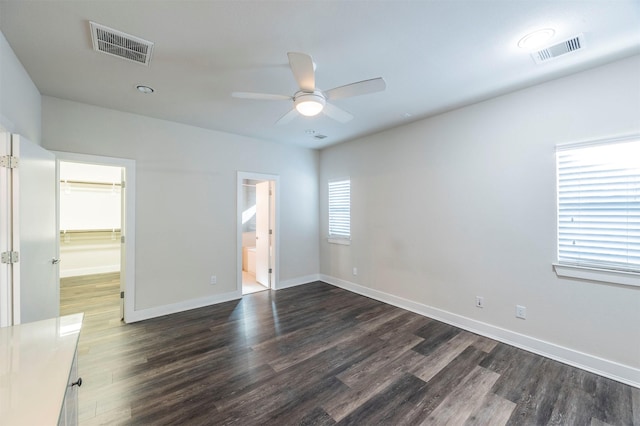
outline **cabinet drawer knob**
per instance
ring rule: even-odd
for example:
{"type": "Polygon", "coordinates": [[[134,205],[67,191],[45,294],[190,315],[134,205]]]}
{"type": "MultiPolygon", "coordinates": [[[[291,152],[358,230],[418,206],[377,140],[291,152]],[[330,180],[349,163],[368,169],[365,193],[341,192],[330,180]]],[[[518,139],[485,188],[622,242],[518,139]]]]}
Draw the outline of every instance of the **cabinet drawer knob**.
{"type": "Polygon", "coordinates": [[[77,381],[72,383],[71,386],[76,386],[76,384],[79,388],[82,384],[82,378],[78,378],[78,380],[77,381]]]}

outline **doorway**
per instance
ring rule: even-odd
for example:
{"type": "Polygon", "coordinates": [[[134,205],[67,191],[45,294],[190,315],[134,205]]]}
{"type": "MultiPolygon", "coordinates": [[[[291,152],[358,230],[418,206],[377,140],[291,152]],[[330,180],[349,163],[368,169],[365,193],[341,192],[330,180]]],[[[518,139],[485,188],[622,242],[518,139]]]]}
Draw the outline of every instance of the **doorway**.
{"type": "Polygon", "coordinates": [[[61,311],[77,310],[103,317],[105,321],[114,322],[131,318],[134,310],[134,291],[135,203],[135,161],[124,159],[60,152],[56,152],[59,190],[58,194],[61,294],[69,297],[61,298],[61,311]]]}
{"type": "Polygon", "coordinates": [[[238,172],[238,260],[238,288],[243,295],[249,294],[276,288],[277,282],[278,237],[277,212],[278,176],[272,175],[257,174],[238,172]]]}
{"type": "Polygon", "coordinates": [[[58,209],[59,213],[60,303],[60,313],[65,314],[83,312],[87,315],[101,314],[105,320],[123,319],[123,311],[120,301],[122,198],[124,194],[122,187],[124,172],[123,167],[73,162],[59,161],[59,196],[58,209]]]}

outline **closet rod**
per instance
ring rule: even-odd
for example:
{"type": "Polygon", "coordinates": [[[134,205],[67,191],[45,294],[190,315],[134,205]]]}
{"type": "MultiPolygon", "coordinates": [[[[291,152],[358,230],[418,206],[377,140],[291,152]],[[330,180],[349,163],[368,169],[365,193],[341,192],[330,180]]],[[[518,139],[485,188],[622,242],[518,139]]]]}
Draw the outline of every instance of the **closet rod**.
{"type": "Polygon", "coordinates": [[[69,184],[86,185],[107,186],[111,187],[115,186],[120,187],[122,183],[118,183],[96,182],[85,181],[71,180],[61,180],[60,183],[63,184],[69,184]]]}
{"type": "Polygon", "coordinates": [[[113,232],[118,233],[122,231],[118,228],[114,229],[109,228],[111,229],[100,229],[72,230],[60,230],[60,234],[62,235],[66,234],[79,233],[115,233],[113,232]]]}

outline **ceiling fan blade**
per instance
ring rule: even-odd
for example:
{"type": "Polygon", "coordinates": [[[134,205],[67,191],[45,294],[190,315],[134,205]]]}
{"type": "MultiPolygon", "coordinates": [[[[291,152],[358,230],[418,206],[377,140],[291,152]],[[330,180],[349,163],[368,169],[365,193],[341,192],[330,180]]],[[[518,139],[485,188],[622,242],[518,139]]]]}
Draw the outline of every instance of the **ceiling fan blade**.
{"type": "Polygon", "coordinates": [[[354,118],[354,116],[348,112],[330,103],[326,103],[323,110],[324,113],[331,118],[342,123],[346,123],[354,118]]]}
{"type": "Polygon", "coordinates": [[[266,100],[289,100],[293,99],[289,96],[276,94],[270,94],[247,92],[233,92],[231,97],[243,99],[266,100]]]}
{"type": "Polygon", "coordinates": [[[346,98],[356,96],[383,91],[386,89],[386,83],[382,77],[371,79],[349,84],[331,89],[325,92],[326,98],[332,100],[346,98]]]}
{"type": "Polygon", "coordinates": [[[283,125],[288,123],[292,121],[295,117],[299,115],[299,114],[295,108],[293,109],[292,109],[284,115],[278,120],[277,120],[275,124],[278,125],[283,125]]]}
{"type": "Polygon", "coordinates": [[[315,82],[314,65],[311,56],[303,53],[295,52],[288,52],[289,63],[293,74],[299,86],[302,91],[311,93],[315,91],[315,82]]]}

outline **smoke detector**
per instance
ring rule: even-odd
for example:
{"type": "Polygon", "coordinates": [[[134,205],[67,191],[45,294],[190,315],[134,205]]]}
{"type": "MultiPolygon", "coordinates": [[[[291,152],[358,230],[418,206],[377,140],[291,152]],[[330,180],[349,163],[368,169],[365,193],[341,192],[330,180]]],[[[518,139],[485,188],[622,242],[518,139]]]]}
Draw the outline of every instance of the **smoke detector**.
{"type": "Polygon", "coordinates": [[[537,64],[540,64],[567,54],[580,50],[584,48],[584,38],[583,34],[579,34],[566,40],[543,49],[531,53],[532,57],[537,64]]]}
{"type": "Polygon", "coordinates": [[[96,51],[148,66],[151,59],[154,43],[148,41],[105,26],[94,22],[90,21],[90,26],[93,48],[96,51]]]}

